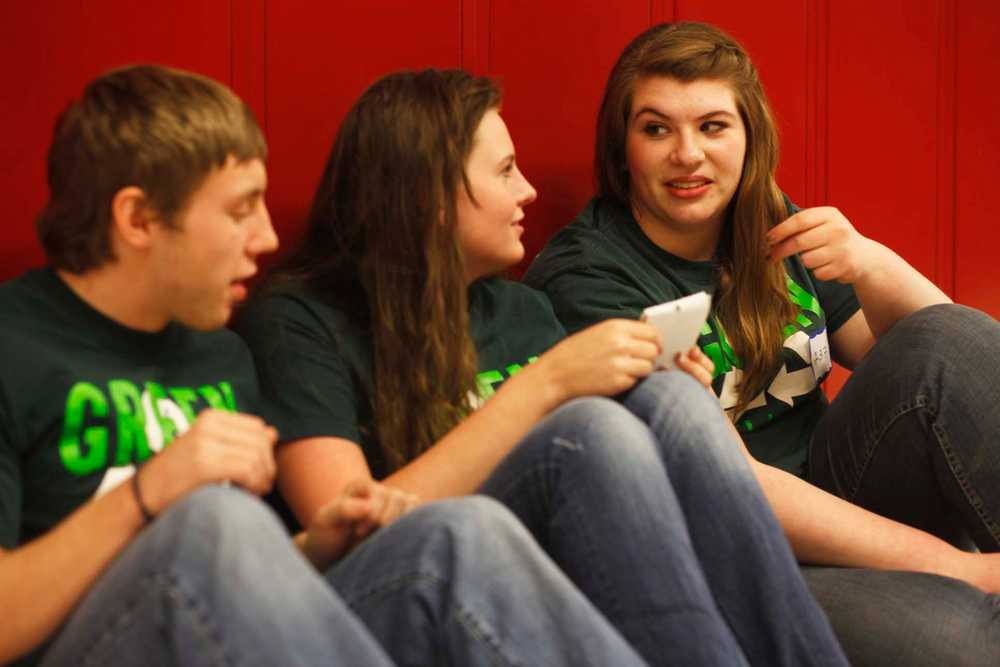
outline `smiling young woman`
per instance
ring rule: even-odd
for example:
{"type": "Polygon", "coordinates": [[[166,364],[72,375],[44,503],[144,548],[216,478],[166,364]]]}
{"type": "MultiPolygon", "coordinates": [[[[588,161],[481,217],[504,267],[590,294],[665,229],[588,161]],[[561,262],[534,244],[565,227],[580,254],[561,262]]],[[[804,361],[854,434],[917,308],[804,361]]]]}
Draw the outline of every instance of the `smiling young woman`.
{"type": "MultiPolygon", "coordinates": [[[[970,535],[983,552],[1000,550],[1000,411],[1000,393],[993,379],[1000,373],[1000,324],[983,314],[957,305],[891,250],[861,235],[840,211],[829,206],[800,210],[784,197],[774,179],[778,156],[777,137],[769,106],[751,60],[740,45],[712,25],[683,23],[654,26],[628,44],[609,76],[598,118],[595,163],[599,192],[580,215],[549,242],[526,273],[525,281],[549,294],[558,317],[571,333],[608,318],[637,317],[643,308],[702,290],[713,294],[713,311],[698,343],[715,366],[712,387],[754,457],[752,465],[799,558],[808,563],[929,572],[963,580],[992,593],[1000,592],[1000,554],[967,554],[946,543],[970,535]],[[855,372],[829,408],[820,385],[830,368],[831,357],[855,372]],[[938,538],[883,518],[879,513],[934,534],[938,538]]],[[[854,664],[988,664],[1000,652],[1000,623],[992,616],[995,598],[951,579],[903,572],[817,568],[805,572],[854,664]],[[937,611],[944,604],[957,611],[943,624],[937,611]]]]}

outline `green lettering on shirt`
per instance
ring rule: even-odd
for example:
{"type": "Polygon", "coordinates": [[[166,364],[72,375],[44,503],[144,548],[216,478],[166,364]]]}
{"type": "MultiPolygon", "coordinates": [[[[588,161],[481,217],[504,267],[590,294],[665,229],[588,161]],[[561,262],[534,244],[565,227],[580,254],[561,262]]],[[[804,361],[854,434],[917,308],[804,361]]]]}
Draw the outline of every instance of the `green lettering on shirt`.
{"type": "MultiPolygon", "coordinates": [[[[499,370],[488,370],[477,373],[477,381],[478,395],[484,400],[492,396],[496,392],[495,385],[501,383],[506,379],[503,373],[499,370]]],[[[515,363],[507,366],[505,369],[508,377],[512,377],[522,370],[524,366],[515,363]]],[[[538,359],[538,354],[527,358],[527,364],[535,363],[538,359]]]]}
{"type": "MultiPolygon", "coordinates": [[[[742,363],[729,343],[722,325],[717,319],[713,317],[718,334],[718,340],[704,346],[703,351],[712,361],[714,365],[713,379],[725,374],[734,368],[742,368],[742,363]]],[[[706,320],[701,333],[703,335],[712,333],[712,328],[706,320]]]]}
{"type": "Polygon", "coordinates": [[[107,417],[109,408],[107,400],[99,388],[89,383],[79,381],[71,389],[67,397],[62,433],[59,442],[59,454],[65,468],[72,473],[78,475],[87,475],[106,466],[109,436],[107,428],[102,426],[91,426],[83,428],[88,409],[93,417],[107,417]]]}
{"type": "Polygon", "coordinates": [[[477,374],[478,393],[482,399],[486,399],[492,396],[495,392],[494,383],[502,382],[504,378],[502,374],[499,370],[482,371],[477,374]]]}
{"type": "Polygon", "coordinates": [[[145,419],[140,391],[133,383],[122,379],[109,380],[108,388],[117,416],[117,450],[114,465],[123,466],[135,461],[142,461],[150,457],[151,453],[145,431],[145,419]]]}
{"type": "Polygon", "coordinates": [[[220,382],[219,385],[226,407],[231,412],[237,412],[237,407],[235,397],[230,382],[220,382]]]}
{"type": "Polygon", "coordinates": [[[149,395],[152,408],[152,412],[154,417],[160,425],[163,438],[163,443],[171,443],[177,434],[176,424],[170,419],[163,416],[160,411],[159,404],[160,400],[169,400],[168,395],[163,386],[158,383],[152,382],[145,382],[145,388],[149,395]]]}
{"type": "MultiPolygon", "coordinates": [[[[810,312],[819,317],[823,317],[823,311],[817,298],[794,281],[791,277],[786,274],[786,283],[791,301],[805,311],[810,312]]],[[[807,318],[803,325],[806,326],[810,323],[807,318]]]]}
{"type": "Polygon", "coordinates": [[[171,399],[176,403],[190,423],[193,423],[196,418],[196,413],[193,406],[198,400],[198,394],[190,388],[184,387],[168,388],[171,399]]]}
{"type": "Polygon", "coordinates": [[[198,388],[197,392],[208,404],[213,409],[225,411],[232,411],[226,403],[222,393],[212,385],[204,385],[198,388]]]}

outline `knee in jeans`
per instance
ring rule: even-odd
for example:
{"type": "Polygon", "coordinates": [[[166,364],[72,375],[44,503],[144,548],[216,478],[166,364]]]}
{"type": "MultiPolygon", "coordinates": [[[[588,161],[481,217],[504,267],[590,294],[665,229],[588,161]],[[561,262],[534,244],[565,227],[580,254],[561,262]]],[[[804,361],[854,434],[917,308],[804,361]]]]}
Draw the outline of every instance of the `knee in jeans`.
{"type": "Polygon", "coordinates": [[[429,535],[435,534],[446,535],[451,539],[472,532],[507,534],[519,529],[520,525],[516,517],[501,502],[485,496],[475,495],[439,501],[425,505],[413,511],[407,518],[409,530],[418,534],[429,535]]]}
{"type": "Polygon", "coordinates": [[[254,549],[254,544],[269,543],[278,540],[289,540],[287,534],[274,513],[259,499],[239,489],[211,485],[195,490],[173,505],[158,518],[151,528],[157,531],[160,542],[172,542],[176,547],[175,551],[189,556],[199,551],[205,559],[215,559],[219,553],[231,553],[254,549]]]}
{"type": "MultiPolygon", "coordinates": [[[[603,467],[609,465],[608,458],[613,462],[630,456],[625,452],[630,446],[644,447],[649,441],[649,430],[636,416],[620,403],[604,397],[589,397],[572,400],[551,415],[551,433],[550,446],[562,447],[581,454],[580,458],[592,461],[603,467]]],[[[631,452],[634,456],[642,458],[640,452],[631,452]]]]}
{"type": "Polygon", "coordinates": [[[920,309],[897,322],[889,332],[894,336],[931,344],[939,343],[949,347],[961,347],[959,341],[968,336],[976,336],[990,331],[994,336],[1000,328],[995,321],[981,311],[958,304],[937,304],[920,309]]]}
{"type": "Polygon", "coordinates": [[[513,513],[500,502],[485,496],[476,495],[430,503],[415,510],[402,521],[401,539],[405,542],[409,539],[419,541],[423,548],[440,555],[446,553],[453,559],[470,558],[484,562],[501,559],[508,553],[533,539],[513,513]]]}
{"type": "Polygon", "coordinates": [[[664,402],[668,406],[691,413],[711,408],[715,413],[717,401],[713,395],[699,382],[687,373],[679,370],[655,372],[642,381],[634,391],[641,396],[664,402]]]}

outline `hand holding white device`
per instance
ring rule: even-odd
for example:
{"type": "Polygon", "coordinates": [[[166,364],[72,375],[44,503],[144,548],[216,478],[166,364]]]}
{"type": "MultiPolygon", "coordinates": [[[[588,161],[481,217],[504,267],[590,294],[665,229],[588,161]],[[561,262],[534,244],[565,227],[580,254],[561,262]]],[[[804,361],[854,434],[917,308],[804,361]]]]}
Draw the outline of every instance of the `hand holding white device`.
{"type": "Polygon", "coordinates": [[[656,368],[675,369],[674,357],[679,353],[685,352],[695,344],[708,315],[711,303],[711,297],[703,291],[665,303],[645,308],[640,319],[652,325],[659,331],[661,339],[661,352],[656,361],[656,368]]]}

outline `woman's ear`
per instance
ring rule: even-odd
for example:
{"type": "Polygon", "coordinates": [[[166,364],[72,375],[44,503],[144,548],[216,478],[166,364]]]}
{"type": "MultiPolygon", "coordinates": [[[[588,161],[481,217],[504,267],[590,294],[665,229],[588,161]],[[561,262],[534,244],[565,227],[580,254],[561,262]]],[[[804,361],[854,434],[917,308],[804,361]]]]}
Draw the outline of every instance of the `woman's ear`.
{"type": "Polygon", "coordinates": [[[111,201],[112,232],[121,242],[130,247],[142,249],[149,247],[151,227],[157,221],[149,202],[141,188],[134,186],[127,186],[116,193],[111,201]]]}

